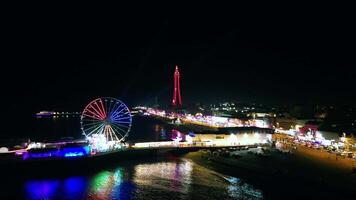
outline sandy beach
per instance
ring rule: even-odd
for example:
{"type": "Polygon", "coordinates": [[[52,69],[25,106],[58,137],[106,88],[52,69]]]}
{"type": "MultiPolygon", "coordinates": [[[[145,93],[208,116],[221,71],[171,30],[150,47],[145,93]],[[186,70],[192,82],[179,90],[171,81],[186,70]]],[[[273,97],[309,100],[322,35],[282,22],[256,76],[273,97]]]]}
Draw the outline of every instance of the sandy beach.
{"type": "Polygon", "coordinates": [[[348,158],[340,158],[336,159],[335,155],[324,152],[320,152],[320,150],[310,149],[306,147],[298,147],[292,154],[274,151],[267,157],[263,157],[247,153],[238,158],[234,158],[227,156],[219,156],[203,151],[193,152],[186,155],[186,158],[191,159],[196,163],[215,170],[223,174],[241,178],[249,182],[262,189],[265,193],[265,199],[355,199],[356,191],[356,173],[352,173],[353,160],[348,158]]]}

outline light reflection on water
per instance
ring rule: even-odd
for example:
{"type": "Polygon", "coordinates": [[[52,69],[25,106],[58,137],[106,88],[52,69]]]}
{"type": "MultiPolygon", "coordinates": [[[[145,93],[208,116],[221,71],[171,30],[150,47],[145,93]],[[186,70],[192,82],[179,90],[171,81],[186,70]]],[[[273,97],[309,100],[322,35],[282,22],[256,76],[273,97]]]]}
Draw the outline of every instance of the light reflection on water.
{"type": "Polygon", "coordinates": [[[181,162],[162,162],[151,164],[142,164],[135,166],[134,171],[133,181],[137,187],[136,194],[135,198],[141,198],[149,196],[153,199],[156,194],[158,195],[163,192],[170,196],[173,194],[175,194],[171,197],[178,198],[179,196],[183,197],[189,193],[189,188],[192,182],[191,175],[192,177],[193,163],[189,161],[185,161],[181,162]]]}
{"type": "Polygon", "coordinates": [[[26,199],[208,199],[263,199],[262,193],[251,186],[234,177],[225,177],[215,172],[198,165],[189,160],[183,159],[178,160],[162,161],[151,163],[142,163],[125,166],[111,170],[102,171],[91,176],[86,176],[70,177],[59,179],[29,180],[24,183],[24,186],[26,199]]]}

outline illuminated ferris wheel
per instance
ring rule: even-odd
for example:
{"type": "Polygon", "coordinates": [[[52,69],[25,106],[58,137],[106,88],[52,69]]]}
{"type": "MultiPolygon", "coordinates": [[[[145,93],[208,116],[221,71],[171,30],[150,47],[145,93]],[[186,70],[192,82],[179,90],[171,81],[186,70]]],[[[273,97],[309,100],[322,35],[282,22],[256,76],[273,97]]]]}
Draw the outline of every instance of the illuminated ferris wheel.
{"type": "Polygon", "coordinates": [[[96,140],[100,140],[107,144],[112,142],[112,144],[117,143],[124,141],[128,134],[130,130],[132,121],[132,117],[130,111],[126,105],[121,101],[114,98],[108,97],[104,97],[102,98],[98,98],[89,103],[85,108],[82,113],[81,118],[81,128],[83,133],[88,140],[92,140],[96,138],[96,140]]]}

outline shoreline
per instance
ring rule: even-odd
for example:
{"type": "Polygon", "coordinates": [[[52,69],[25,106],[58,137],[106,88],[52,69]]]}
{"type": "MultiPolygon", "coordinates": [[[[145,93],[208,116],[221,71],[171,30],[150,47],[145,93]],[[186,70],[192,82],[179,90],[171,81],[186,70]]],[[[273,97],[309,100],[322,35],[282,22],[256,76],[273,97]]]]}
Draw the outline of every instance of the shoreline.
{"type": "Polygon", "coordinates": [[[255,155],[246,154],[240,158],[235,158],[219,156],[215,156],[201,151],[188,153],[185,157],[204,167],[215,170],[219,173],[239,178],[253,185],[257,188],[262,190],[266,199],[295,199],[308,198],[327,199],[331,198],[342,199],[352,199],[356,194],[356,174],[351,172],[349,167],[337,167],[339,160],[322,160],[328,157],[316,159],[315,152],[311,153],[306,153],[304,149],[298,149],[295,153],[291,154],[274,151],[270,157],[259,157],[255,155]]]}

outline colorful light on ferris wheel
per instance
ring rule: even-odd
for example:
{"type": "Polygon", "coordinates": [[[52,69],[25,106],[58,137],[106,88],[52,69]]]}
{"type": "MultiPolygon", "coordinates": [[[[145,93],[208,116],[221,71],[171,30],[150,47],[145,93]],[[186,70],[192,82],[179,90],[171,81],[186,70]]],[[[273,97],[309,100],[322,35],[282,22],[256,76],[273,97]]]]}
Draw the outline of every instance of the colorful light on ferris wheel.
{"type": "MultiPolygon", "coordinates": [[[[92,136],[99,135],[103,137],[106,142],[121,142],[127,137],[129,132],[131,128],[132,119],[130,111],[126,105],[122,101],[109,97],[105,97],[103,98],[99,98],[94,100],[87,105],[82,113],[81,120],[81,128],[84,135],[88,138],[92,136]]],[[[97,140],[94,136],[93,140],[97,140]]]]}

